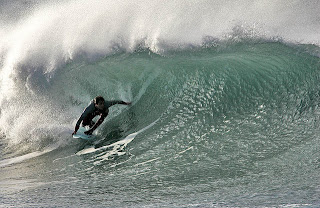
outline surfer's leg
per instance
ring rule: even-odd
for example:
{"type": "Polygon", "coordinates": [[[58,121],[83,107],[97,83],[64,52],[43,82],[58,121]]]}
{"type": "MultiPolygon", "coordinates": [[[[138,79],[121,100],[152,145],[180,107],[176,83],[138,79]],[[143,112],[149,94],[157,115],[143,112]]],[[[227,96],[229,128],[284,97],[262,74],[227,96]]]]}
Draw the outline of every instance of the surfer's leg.
{"type": "Polygon", "coordinates": [[[90,129],[91,128],[95,125],[95,122],[91,121],[89,125],[90,129]]]}
{"type": "Polygon", "coordinates": [[[91,128],[95,123],[96,122],[91,121],[93,120],[85,119],[85,121],[84,119],[82,123],[83,127],[88,126],[91,128]]]}

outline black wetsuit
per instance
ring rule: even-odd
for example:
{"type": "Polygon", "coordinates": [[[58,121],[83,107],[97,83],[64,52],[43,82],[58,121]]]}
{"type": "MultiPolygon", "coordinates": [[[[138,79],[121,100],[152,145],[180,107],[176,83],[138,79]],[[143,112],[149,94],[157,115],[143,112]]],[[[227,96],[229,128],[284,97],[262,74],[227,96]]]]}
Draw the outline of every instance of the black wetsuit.
{"type": "Polygon", "coordinates": [[[89,126],[93,132],[104,120],[108,114],[109,113],[109,109],[108,108],[116,104],[127,104],[126,102],[122,101],[114,100],[116,101],[105,101],[104,104],[104,108],[105,109],[101,110],[95,107],[93,100],[90,104],[84,111],[78,120],[76,124],[76,126],[75,130],[76,132],[79,128],[81,123],[81,121],[83,126],[89,126]],[[99,120],[95,123],[91,120],[95,117],[98,116],[99,114],[100,116],[99,120]]]}

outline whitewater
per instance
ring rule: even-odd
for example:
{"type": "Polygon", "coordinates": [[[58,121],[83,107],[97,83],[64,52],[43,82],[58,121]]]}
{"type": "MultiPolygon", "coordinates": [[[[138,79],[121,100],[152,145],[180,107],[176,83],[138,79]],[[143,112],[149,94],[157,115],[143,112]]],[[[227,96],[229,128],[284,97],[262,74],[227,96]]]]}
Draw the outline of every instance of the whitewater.
{"type": "Polygon", "coordinates": [[[41,1],[37,0],[2,0],[0,7],[0,207],[320,207],[320,154],[319,150],[320,112],[319,104],[320,100],[320,5],[319,1],[279,0],[176,1],[74,0],[41,1]],[[90,142],[73,139],[71,135],[79,117],[90,101],[100,94],[107,100],[121,100],[132,102],[131,106],[116,105],[110,108],[110,113],[101,126],[94,133],[95,139],[90,142]]]}

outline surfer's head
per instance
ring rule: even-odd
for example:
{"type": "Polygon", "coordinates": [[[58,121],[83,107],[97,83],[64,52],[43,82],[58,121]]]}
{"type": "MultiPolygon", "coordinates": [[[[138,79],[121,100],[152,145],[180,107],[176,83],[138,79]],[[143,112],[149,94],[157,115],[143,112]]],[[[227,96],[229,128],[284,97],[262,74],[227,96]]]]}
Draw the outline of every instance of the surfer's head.
{"type": "Polygon", "coordinates": [[[105,109],[104,108],[104,105],[105,101],[103,97],[101,96],[96,96],[98,97],[94,98],[95,107],[101,110],[105,109]]]}

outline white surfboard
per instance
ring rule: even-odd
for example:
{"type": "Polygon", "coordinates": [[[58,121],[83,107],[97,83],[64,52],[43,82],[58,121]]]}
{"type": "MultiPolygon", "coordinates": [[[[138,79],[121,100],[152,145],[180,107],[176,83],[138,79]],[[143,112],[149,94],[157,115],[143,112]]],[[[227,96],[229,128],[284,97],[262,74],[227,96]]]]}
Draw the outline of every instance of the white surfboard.
{"type": "Polygon", "coordinates": [[[92,140],[94,137],[94,135],[88,135],[83,132],[87,131],[87,130],[86,128],[80,127],[76,134],[73,135],[73,138],[77,139],[88,140],[92,140]]]}
{"type": "Polygon", "coordinates": [[[93,135],[89,135],[78,133],[76,134],[75,135],[74,133],[73,138],[77,139],[90,140],[91,140],[95,137],[93,135]]]}

